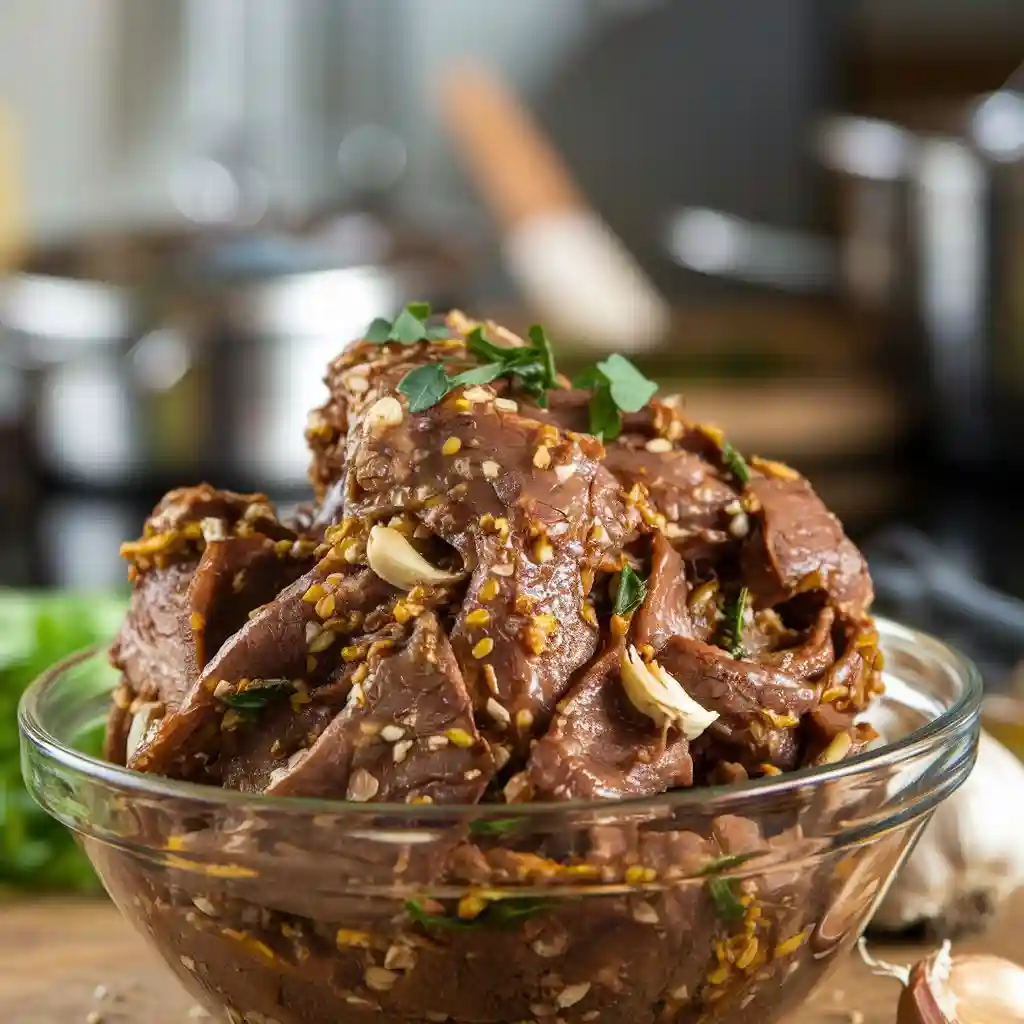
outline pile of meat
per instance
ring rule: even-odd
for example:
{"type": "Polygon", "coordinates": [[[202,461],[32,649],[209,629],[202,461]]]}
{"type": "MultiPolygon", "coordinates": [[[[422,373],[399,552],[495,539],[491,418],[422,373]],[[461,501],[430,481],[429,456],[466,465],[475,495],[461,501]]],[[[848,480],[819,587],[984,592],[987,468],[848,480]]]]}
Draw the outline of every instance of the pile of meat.
{"type": "Polygon", "coordinates": [[[415,368],[441,361],[451,375],[479,364],[465,340],[476,324],[453,314],[447,337],[410,344],[355,342],[328,368],[328,403],[311,414],[308,429],[316,503],[287,522],[261,497],[192,486],[167,494],[125,553],[134,583],[131,608],[111,653],[122,676],[109,723],[107,755],[136,770],[246,791],[379,802],[454,804],[638,797],[696,785],[722,784],[842,759],[872,738],[854,719],[881,688],[877,635],[867,611],[873,595],[864,560],[804,478],[783,464],[739,457],[717,430],[687,421],[677,400],[656,400],[622,417],[622,434],[605,444],[588,432],[592,393],[563,384],[539,399],[512,376],[455,388],[430,407],[413,413],[399,383],[415,368]]]}

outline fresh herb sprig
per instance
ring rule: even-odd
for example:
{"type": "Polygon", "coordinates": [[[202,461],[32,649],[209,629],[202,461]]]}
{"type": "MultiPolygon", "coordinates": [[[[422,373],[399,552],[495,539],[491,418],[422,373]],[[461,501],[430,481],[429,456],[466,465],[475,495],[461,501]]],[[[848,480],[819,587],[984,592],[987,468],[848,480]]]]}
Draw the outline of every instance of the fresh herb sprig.
{"type": "Polygon", "coordinates": [[[408,304],[393,322],[383,318],[377,318],[370,324],[365,333],[365,340],[375,344],[383,344],[392,342],[404,345],[412,345],[424,340],[435,340],[448,338],[452,335],[447,327],[430,327],[426,322],[431,314],[431,305],[425,302],[414,302],[408,304]]]}
{"type": "Polygon", "coordinates": [[[724,440],[721,444],[722,459],[725,466],[741,485],[746,485],[750,479],[750,473],[748,465],[743,457],[732,444],[724,440]]]}
{"type": "Polygon", "coordinates": [[[747,652],[742,642],[742,635],[746,610],[750,601],[750,593],[746,586],[740,588],[735,597],[727,602],[723,610],[724,618],[718,633],[716,643],[734,657],[739,658],[745,657],[747,652]]]}
{"type": "Polygon", "coordinates": [[[745,915],[745,909],[736,892],[734,880],[726,877],[719,877],[715,876],[708,879],[706,886],[708,893],[713,901],[720,917],[724,920],[730,922],[735,922],[743,919],[745,915]]]}
{"type": "Polygon", "coordinates": [[[622,413],[637,412],[645,406],[658,390],[658,385],[644,376],[630,360],[618,354],[614,354],[577,375],[573,382],[575,387],[592,390],[589,408],[590,432],[603,441],[613,441],[620,434],[622,425],[622,413]]]}
{"type": "Polygon", "coordinates": [[[419,413],[434,406],[458,386],[480,386],[502,377],[515,378],[543,409],[547,406],[547,390],[559,387],[551,343],[542,327],[535,324],[529,331],[530,344],[516,347],[499,346],[488,340],[482,327],[475,328],[466,338],[468,350],[484,362],[480,365],[450,377],[441,363],[433,363],[415,368],[405,375],[399,384],[399,391],[407,397],[411,413],[419,413]]]}
{"type": "Polygon", "coordinates": [[[523,897],[497,900],[488,904],[475,918],[469,919],[427,912],[417,900],[406,900],[405,907],[411,919],[426,928],[434,928],[448,930],[457,930],[490,928],[507,929],[546,910],[553,904],[553,900],[523,897]]]}
{"type": "Polygon", "coordinates": [[[732,855],[724,855],[713,859],[703,866],[698,874],[702,876],[715,875],[739,866],[759,856],[757,851],[732,855]]]}
{"type": "Polygon", "coordinates": [[[295,685],[288,679],[267,679],[255,682],[246,688],[222,695],[218,699],[228,707],[246,717],[257,717],[262,710],[279,697],[295,692],[295,685]]]}
{"type": "Polygon", "coordinates": [[[647,582],[633,570],[627,562],[623,567],[620,573],[619,582],[613,606],[613,614],[620,616],[625,616],[641,605],[645,598],[647,590],[647,582]]]}

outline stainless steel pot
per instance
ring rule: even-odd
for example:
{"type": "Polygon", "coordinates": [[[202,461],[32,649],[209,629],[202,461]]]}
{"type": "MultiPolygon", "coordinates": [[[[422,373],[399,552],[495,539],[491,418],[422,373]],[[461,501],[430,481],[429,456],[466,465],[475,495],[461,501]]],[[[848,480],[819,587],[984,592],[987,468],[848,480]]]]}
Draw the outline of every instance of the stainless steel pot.
{"type": "Polygon", "coordinates": [[[232,238],[171,246],[151,260],[145,272],[89,273],[91,260],[80,260],[76,273],[42,270],[0,281],[0,330],[6,362],[16,364],[29,383],[28,413],[39,461],[47,472],[78,484],[128,490],[209,478],[230,486],[287,490],[304,484],[308,459],[303,437],[307,413],[325,394],[320,380],[330,358],[377,316],[390,316],[411,298],[452,302],[453,263],[431,258],[426,248],[409,256],[394,255],[362,238],[356,248],[377,260],[330,266],[323,249],[282,240],[232,238]]]}
{"type": "Polygon", "coordinates": [[[952,109],[918,112],[895,123],[852,117],[830,118],[821,131],[819,150],[824,165],[844,178],[847,201],[840,243],[756,224],[710,210],[676,210],[667,223],[667,248],[677,263],[691,270],[792,292],[832,292],[877,317],[884,359],[904,377],[908,398],[924,407],[939,456],[954,463],[1024,462],[1017,440],[1024,426],[1024,303],[1020,300],[1024,269],[1024,91],[1008,88],[952,109]]]}

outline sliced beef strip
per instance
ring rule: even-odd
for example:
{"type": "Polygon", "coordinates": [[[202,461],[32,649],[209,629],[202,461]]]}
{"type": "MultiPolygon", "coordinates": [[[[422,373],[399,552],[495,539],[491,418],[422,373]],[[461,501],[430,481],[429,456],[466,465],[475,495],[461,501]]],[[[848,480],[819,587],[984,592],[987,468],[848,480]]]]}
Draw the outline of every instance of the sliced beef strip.
{"type": "MultiPolygon", "coordinates": [[[[129,766],[136,769],[187,779],[215,759],[220,746],[221,722],[226,707],[214,692],[221,681],[233,687],[242,680],[263,679],[305,680],[309,674],[310,631],[322,628],[315,604],[304,599],[313,585],[326,585],[320,569],[314,569],[302,576],[262,608],[222,645],[217,655],[207,665],[178,710],[162,719],[153,736],[139,748],[129,766]]],[[[372,572],[353,568],[347,575],[331,574],[336,583],[329,584],[338,611],[369,613],[392,600],[396,591],[372,572]]],[[[320,657],[336,660],[340,642],[335,641],[320,657]]]]}
{"type": "Polygon", "coordinates": [[[766,662],[773,668],[795,679],[802,680],[815,679],[821,676],[833,663],[835,655],[832,640],[832,631],[836,613],[830,606],[823,607],[813,628],[802,642],[794,646],[774,650],[766,656],[766,662]]]}
{"type": "Polygon", "coordinates": [[[722,649],[683,637],[670,638],[657,660],[699,704],[721,715],[695,744],[707,761],[712,753],[716,759],[736,760],[750,773],[757,773],[761,765],[767,763],[784,770],[794,767],[799,755],[796,730],[791,726],[778,724],[773,715],[795,722],[816,705],[818,697],[815,689],[771,667],[733,658],[722,649]],[[730,753],[722,753],[721,746],[727,747],[730,753]]]}
{"type": "Polygon", "coordinates": [[[804,589],[824,588],[841,612],[861,616],[874,597],[866,561],[853,543],[847,538],[839,521],[826,507],[804,479],[755,476],[749,481],[748,490],[759,506],[755,516],[756,527],[745,541],[742,556],[743,577],[760,605],[771,606],[785,601],[804,589]]]}
{"type": "Polygon", "coordinates": [[[654,535],[652,546],[651,565],[644,602],[634,615],[632,623],[632,635],[636,646],[650,645],[657,653],[671,636],[694,636],[693,627],[688,610],[689,586],[682,557],[662,533],[654,535]]]}
{"type": "Polygon", "coordinates": [[[675,730],[664,736],[661,729],[631,706],[620,683],[619,670],[624,644],[619,644],[605,652],[572,688],[545,735],[533,745],[525,775],[532,799],[553,800],[592,799],[617,799],[651,795],[692,784],[693,766],[687,740],[675,730]]]}
{"type": "Polygon", "coordinates": [[[591,658],[597,646],[596,616],[586,603],[588,582],[607,557],[642,528],[640,509],[623,497],[619,484],[600,464],[601,447],[594,439],[572,437],[495,403],[492,392],[478,389],[469,391],[483,400],[464,399],[465,390],[457,391],[440,405],[379,433],[364,429],[352,450],[345,512],[354,518],[384,520],[394,515],[410,515],[458,552],[473,573],[465,602],[457,612],[451,635],[453,648],[478,711],[494,701],[499,706],[488,727],[488,736],[519,730],[525,741],[534,722],[540,728],[567,687],[572,674],[591,658]]]}
{"type": "Polygon", "coordinates": [[[356,695],[323,732],[308,752],[274,778],[266,791],[276,795],[345,798],[358,801],[412,802],[418,799],[440,804],[478,802],[495,771],[493,757],[474,726],[471,702],[452,650],[433,613],[420,615],[408,644],[398,653],[380,656],[356,695]]]}

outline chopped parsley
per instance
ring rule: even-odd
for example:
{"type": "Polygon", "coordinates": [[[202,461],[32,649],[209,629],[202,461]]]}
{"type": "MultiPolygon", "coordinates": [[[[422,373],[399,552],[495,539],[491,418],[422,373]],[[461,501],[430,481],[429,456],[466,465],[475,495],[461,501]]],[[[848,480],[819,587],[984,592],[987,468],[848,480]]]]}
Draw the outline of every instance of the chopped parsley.
{"type": "Polygon", "coordinates": [[[715,875],[743,864],[759,855],[756,851],[742,854],[725,855],[712,859],[697,873],[701,875],[715,875]]]}
{"type": "Polygon", "coordinates": [[[635,572],[630,565],[625,564],[621,570],[618,587],[613,607],[613,614],[621,616],[627,615],[641,605],[646,595],[647,586],[646,581],[635,572]]]}
{"type": "Polygon", "coordinates": [[[722,441],[721,446],[722,458],[725,466],[732,474],[740,484],[744,485],[748,483],[750,479],[749,467],[741,454],[727,441],[722,441]]]}
{"type": "Polygon", "coordinates": [[[365,333],[365,340],[375,344],[384,344],[390,342],[409,345],[425,340],[436,340],[451,337],[451,332],[445,327],[429,327],[426,322],[432,313],[430,303],[414,302],[408,304],[393,322],[383,318],[377,318],[370,324],[365,333]]]}
{"type": "Polygon", "coordinates": [[[416,413],[431,408],[457,387],[483,385],[502,377],[514,378],[542,408],[547,406],[547,390],[559,387],[551,344],[542,327],[535,325],[529,330],[530,344],[516,347],[498,346],[487,339],[482,327],[475,328],[467,337],[467,347],[472,354],[483,360],[482,364],[450,377],[441,364],[437,363],[416,368],[405,375],[399,385],[399,391],[408,397],[410,412],[416,413]]]}
{"type": "Polygon", "coordinates": [[[719,915],[724,921],[733,922],[742,920],[745,915],[745,909],[736,892],[733,879],[718,877],[710,877],[706,884],[707,890],[717,909],[719,915]]]}
{"type": "Polygon", "coordinates": [[[723,610],[724,618],[718,633],[717,644],[733,656],[737,658],[745,657],[747,653],[742,643],[742,634],[746,610],[749,604],[750,596],[748,588],[744,586],[740,588],[735,597],[727,602],[723,610]]]}
{"type": "Polygon", "coordinates": [[[471,919],[465,919],[445,914],[435,914],[425,911],[420,903],[415,900],[406,900],[405,907],[411,919],[426,928],[434,928],[450,930],[460,930],[476,928],[511,928],[519,923],[544,911],[552,905],[553,901],[546,899],[524,897],[496,900],[489,903],[479,915],[471,919]]]}
{"type": "Polygon", "coordinates": [[[645,377],[630,360],[618,354],[613,354],[580,374],[572,381],[575,387],[591,390],[590,413],[590,432],[603,441],[611,441],[621,433],[622,413],[635,413],[647,404],[657,391],[657,384],[645,377]]]}
{"type": "Polygon", "coordinates": [[[229,708],[247,717],[254,717],[278,697],[295,692],[295,685],[288,679],[268,679],[253,682],[250,686],[219,697],[218,699],[229,708]]]}

